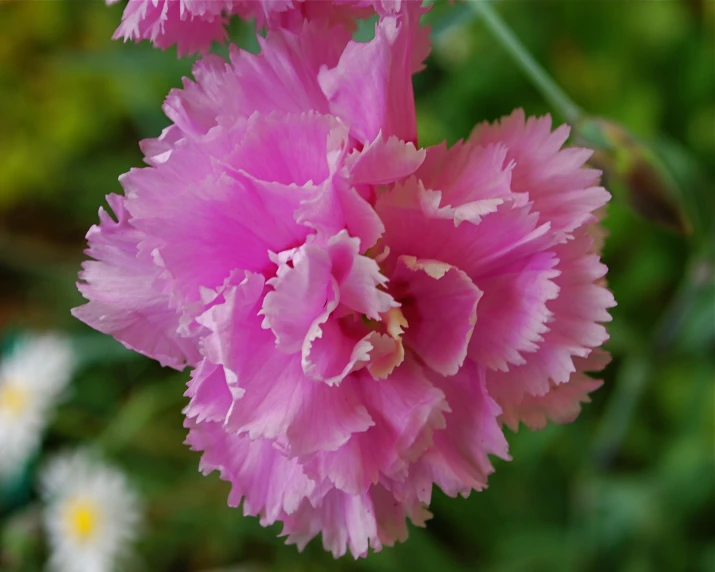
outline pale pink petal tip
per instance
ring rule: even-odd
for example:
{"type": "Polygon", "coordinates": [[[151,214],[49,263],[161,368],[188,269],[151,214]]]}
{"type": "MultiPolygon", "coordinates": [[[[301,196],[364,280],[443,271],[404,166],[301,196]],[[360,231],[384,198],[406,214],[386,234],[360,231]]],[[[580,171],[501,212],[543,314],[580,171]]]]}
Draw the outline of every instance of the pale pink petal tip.
{"type": "MultiPolygon", "coordinates": [[[[224,42],[228,36],[226,28],[230,18],[234,16],[254,21],[258,28],[300,31],[307,21],[316,21],[330,25],[338,25],[351,32],[357,28],[357,20],[368,18],[376,14],[386,18],[405,12],[415,15],[413,19],[423,12],[418,5],[422,2],[385,0],[152,0],[128,0],[119,26],[112,38],[137,41],[148,40],[161,50],[176,45],[179,56],[208,52],[213,42],[224,42]]],[[[419,65],[427,54],[429,43],[427,35],[422,31],[419,43],[424,47],[412,56],[419,65]]],[[[119,0],[106,0],[106,4],[114,4],[119,0]]]]}

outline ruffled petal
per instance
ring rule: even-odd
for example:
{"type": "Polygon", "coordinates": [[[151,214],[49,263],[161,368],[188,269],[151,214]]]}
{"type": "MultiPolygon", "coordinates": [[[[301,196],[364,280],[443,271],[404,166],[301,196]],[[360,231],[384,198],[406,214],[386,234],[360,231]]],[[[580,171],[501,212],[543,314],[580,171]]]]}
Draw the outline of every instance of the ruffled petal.
{"type": "Polygon", "coordinates": [[[333,489],[315,506],[305,501],[296,512],[286,518],[281,536],[287,536],[287,544],[296,544],[301,551],[308,542],[322,531],[322,543],[324,548],[332,553],[335,558],[343,556],[348,549],[355,558],[366,556],[370,546],[377,552],[384,546],[391,546],[397,541],[404,541],[407,537],[406,519],[409,518],[416,526],[422,526],[431,515],[418,501],[404,503],[396,501],[393,495],[381,485],[376,485],[363,495],[350,495],[333,489]]]}
{"type": "Polygon", "coordinates": [[[247,434],[252,439],[264,438],[280,440],[291,456],[305,455],[322,450],[333,450],[344,444],[353,433],[367,430],[373,422],[362,403],[355,387],[350,384],[333,387],[307,379],[302,370],[300,355],[276,353],[273,333],[261,327],[261,319],[258,313],[261,307],[261,293],[256,294],[261,278],[256,275],[248,275],[239,286],[229,286],[222,292],[223,302],[217,303],[197,320],[212,333],[204,340],[204,350],[209,360],[224,367],[226,377],[234,395],[237,389],[243,390],[242,396],[234,401],[226,421],[226,427],[233,432],[247,434]]]}
{"type": "Polygon", "coordinates": [[[273,289],[266,294],[260,314],[265,316],[263,323],[264,328],[270,328],[276,339],[276,347],[286,353],[295,353],[300,351],[307,338],[311,340],[320,335],[320,328],[340,302],[339,287],[332,275],[332,268],[330,256],[326,250],[317,246],[305,245],[288,255],[278,268],[276,277],[267,282],[273,289]],[[296,304],[295,300],[300,300],[301,304],[296,304]]]}
{"type": "Polygon", "coordinates": [[[226,417],[234,398],[228,385],[225,377],[223,368],[203,359],[192,373],[185,396],[191,398],[189,403],[182,412],[188,417],[194,419],[197,424],[204,421],[223,422],[226,417]]]}
{"type": "Polygon", "coordinates": [[[554,242],[558,242],[591,219],[592,213],[607,203],[611,195],[606,190],[597,186],[601,172],[583,167],[593,152],[589,149],[561,148],[568,137],[570,129],[564,124],[552,132],[550,116],[525,119],[523,110],[519,109],[494,124],[483,123],[477,126],[470,137],[470,141],[479,145],[497,144],[506,146],[508,150],[506,160],[514,163],[511,185],[512,192],[527,193],[540,217],[540,222],[550,222],[554,242]]]}
{"type": "Polygon", "coordinates": [[[498,206],[509,200],[517,198],[511,191],[511,171],[514,163],[506,163],[507,148],[502,145],[490,145],[484,148],[472,142],[460,142],[448,149],[444,144],[429,148],[424,162],[415,174],[425,188],[437,195],[434,211],[444,218],[452,218],[457,225],[466,220],[477,224],[484,215],[494,212],[498,206]]]}
{"type": "Polygon", "coordinates": [[[228,433],[219,423],[209,422],[198,423],[191,419],[187,419],[186,426],[190,429],[186,442],[194,450],[203,451],[199,468],[206,475],[215,470],[219,472],[221,478],[232,485],[228,500],[229,506],[236,507],[243,501],[243,511],[245,515],[258,516],[262,525],[267,526],[279,520],[283,520],[296,511],[306,499],[316,502],[324,493],[324,488],[305,476],[299,464],[281,454],[269,440],[252,440],[247,437],[228,433]]]}
{"type": "Polygon", "coordinates": [[[414,178],[410,178],[379,197],[375,208],[386,228],[383,240],[390,250],[386,264],[390,272],[398,257],[405,254],[424,259],[438,260],[456,267],[463,271],[479,286],[479,277],[494,275],[504,266],[544,250],[550,241],[548,224],[537,226],[538,214],[532,212],[529,203],[511,201],[501,205],[492,213],[483,217],[478,224],[467,222],[455,225],[455,220],[446,219],[436,211],[421,182],[414,178]]]}
{"type": "Polygon", "coordinates": [[[356,320],[345,315],[352,311],[377,320],[395,304],[389,294],[379,289],[386,281],[374,260],[359,255],[359,241],[343,232],[329,239],[326,245],[308,244],[298,249],[279,254],[276,259],[280,263],[277,276],[267,282],[274,289],[266,295],[261,313],[265,316],[262,327],[271,329],[275,335],[277,348],[287,353],[301,351],[303,372],[313,379],[336,385],[360,363],[368,362],[368,355],[372,347],[366,338],[369,333],[358,325],[352,326],[348,323],[356,320]],[[296,298],[302,300],[301,304],[295,305],[296,298]]]}
{"type": "Polygon", "coordinates": [[[603,323],[611,320],[608,309],[616,305],[612,294],[599,282],[606,270],[596,254],[590,253],[593,241],[586,227],[576,233],[575,239],[553,247],[554,255],[560,259],[556,269],[560,272],[553,282],[559,289],[559,296],[546,304],[552,316],[537,352],[528,355],[525,363],[503,372],[489,372],[487,376],[489,391],[505,410],[518,405],[525,393],[535,396],[543,395],[550,391],[552,384],[566,383],[577,370],[574,359],[588,357],[594,349],[599,347],[609,338],[603,323]]]}
{"type": "Polygon", "coordinates": [[[505,371],[511,366],[523,364],[528,358],[522,354],[536,351],[549,328],[552,315],[547,303],[558,296],[559,290],[555,280],[559,273],[555,268],[558,262],[553,253],[545,252],[515,261],[490,275],[480,277],[477,282],[484,294],[479,307],[479,324],[475,329],[469,349],[469,358],[490,368],[505,371]]]}
{"type": "Polygon", "coordinates": [[[442,375],[448,376],[456,373],[463,364],[477,319],[477,306],[482,294],[465,273],[455,267],[435,261],[418,259],[403,255],[398,260],[392,279],[391,288],[398,301],[402,303],[401,309],[408,324],[403,341],[431,368],[442,375]]]}
{"type": "Polygon", "coordinates": [[[193,73],[196,81],[185,79],[183,88],[170,91],[163,108],[169,119],[190,137],[202,136],[220,120],[228,125],[240,118],[246,119],[254,112],[266,113],[279,112],[299,114],[308,111],[327,113],[330,107],[318,83],[318,73],[322,66],[332,67],[336,65],[344,48],[350,39],[350,34],[340,27],[327,28],[317,24],[307,24],[297,33],[281,30],[270,31],[266,38],[257,37],[262,50],[257,55],[230,45],[230,63],[217,56],[207,56],[194,65],[193,73]]]}
{"type": "Polygon", "coordinates": [[[446,414],[446,428],[434,434],[434,445],[423,455],[415,469],[414,481],[405,485],[408,492],[412,486],[424,502],[429,501],[429,488],[424,484],[425,474],[429,483],[434,482],[449,496],[460,494],[467,496],[471,490],[481,490],[486,487],[487,477],[494,470],[488,456],[492,455],[509,460],[508,445],[498,422],[501,409],[486,391],[484,368],[468,361],[456,375],[446,378],[430,376],[433,383],[443,391],[452,411],[446,414]]]}
{"type": "Polygon", "coordinates": [[[408,477],[408,466],[433,444],[433,433],[445,427],[445,412],[449,410],[442,391],[438,389],[427,379],[419,366],[412,360],[408,360],[392,373],[388,380],[378,381],[365,374],[350,379],[351,383],[359,384],[364,403],[376,424],[364,432],[354,434],[347,443],[335,451],[322,453],[305,462],[305,473],[315,479],[326,478],[340,490],[353,494],[364,494],[371,486],[389,479],[403,480],[408,477]]]}
{"type": "Polygon", "coordinates": [[[355,150],[346,160],[346,166],[349,172],[349,180],[354,185],[369,184],[374,185],[391,183],[411,175],[419,168],[426,156],[426,151],[422,149],[418,150],[413,143],[403,141],[394,136],[385,139],[380,132],[376,139],[359,151],[355,150]]]}
{"type": "Polygon", "coordinates": [[[551,383],[549,391],[543,395],[536,395],[524,394],[519,404],[507,403],[502,413],[501,420],[515,432],[520,422],[524,423],[530,430],[539,430],[544,429],[548,421],[560,424],[572,423],[581,412],[581,404],[590,402],[589,393],[596,390],[603,384],[602,380],[593,379],[583,372],[599,370],[603,367],[603,363],[596,363],[590,358],[575,358],[574,363],[577,371],[573,373],[567,382],[559,384],[551,383]]]}
{"type": "Polygon", "coordinates": [[[300,188],[259,181],[238,173],[218,178],[208,178],[199,183],[186,180],[164,195],[141,192],[156,177],[167,171],[152,173],[152,168],[133,171],[121,179],[128,193],[136,196],[128,201],[128,207],[135,218],[135,224],[152,236],[168,271],[175,277],[177,293],[185,300],[198,300],[201,288],[217,289],[233,271],[268,272],[273,266],[268,252],[279,252],[303,243],[310,229],[295,222],[294,212],[300,201],[309,191],[300,188]]]}
{"type": "Polygon", "coordinates": [[[96,260],[83,263],[78,289],[89,302],[71,311],[74,316],[99,331],[111,335],[127,347],[155,359],[165,366],[181,369],[187,364],[194,364],[200,361],[195,339],[185,339],[178,334],[180,313],[171,305],[169,296],[159,282],[162,269],[154,264],[152,258],[139,255],[138,246],[145,236],[131,224],[123,196],[111,194],[106,197],[117,218],[116,223],[104,209],[100,209],[100,224],[92,227],[86,235],[90,246],[85,252],[96,260]]]}
{"type": "Polygon", "coordinates": [[[415,67],[414,54],[426,55],[430,47],[424,48],[425,36],[420,33],[418,3],[409,2],[399,15],[383,17],[376,26],[375,38],[366,44],[352,42],[347,45],[336,66],[322,69],[319,75],[320,85],[330,103],[331,112],[345,119],[359,142],[367,143],[375,140],[381,132],[386,138],[395,135],[401,140],[415,142],[417,135],[412,79],[415,67]]]}
{"type": "Polygon", "coordinates": [[[333,117],[307,112],[300,115],[284,115],[273,112],[269,116],[251,115],[242,143],[224,159],[228,165],[238,168],[259,180],[301,186],[309,183],[317,185],[323,182],[337,169],[339,160],[347,145],[348,135],[348,128],[333,117]]]}
{"type": "Polygon", "coordinates": [[[119,39],[139,41],[147,39],[162,50],[176,44],[179,57],[197,52],[206,52],[214,41],[223,42],[227,36],[225,28],[228,20],[220,14],[226,2],[216,1],[212,2],[214,9],[196,16],[183,8],[184,2],[173,0],[130,0],[127,4],[120,25],[114,34],[113,39],[119,39]]]}

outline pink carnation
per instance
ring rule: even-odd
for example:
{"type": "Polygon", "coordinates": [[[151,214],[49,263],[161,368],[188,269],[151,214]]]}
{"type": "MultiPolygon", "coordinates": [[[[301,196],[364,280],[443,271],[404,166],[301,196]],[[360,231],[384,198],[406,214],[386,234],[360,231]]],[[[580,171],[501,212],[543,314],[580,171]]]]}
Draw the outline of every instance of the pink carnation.
{"type": "Polygon", "coordinates": [[[495,125],[480,125],[465,143],[418,150],[411,80],[429,50],[427,31],[416,24],[421,10],[414,4],[398,15],[382,18],[372,42],[355,43],[343,28],[308,22],[300,31],[270,31],[258,56],[232,49],[229,63],[212,55],[195,64],[194,79],[168,96],[164,109],[173,123],[158,139],[142,142],[148,165],[120,177],[126,196],[109,196],[117,223],[101,210],[101,223],[88,232],[90,261],[83,265],[81,291],[90,303],[73,311],[79,319],[168,366],[193,368],[185,411],[189,445],[202,452],[201,471],[217,471],[233,486],[228,501],[267,525],[282,520],[284,536],[301,548],[320,532],[326,549],[338,557],[348,550],[357,557],[407,538],[407,520],[423,525],[434,483],[451,496],[483,489],[493,468],[489,456],[510,458],[501,425],[542,427],[546,421],[571,422],[597,384],[582,372],[601,369],[611,295],[600,283],[606,271],[593,248],[589,228],[597,222],[593,213],[610,197],[598,184],[598,172],[583,167],[590,151],[562,148],[569,128],[552,129],[549,117],[526,120],[519,110],[495,125]]]}
{"type": "MultiPolygon", "coordinates": [[[[376,13],[382,15],[394,15],[404,9],[408,2],[420,4],[422,0],[128,0],[120,25],[114,34],[114,38],[134,41],[149,40],[157,47],[164,49],[176,44],[179,56],[200,52],[206,52],[214,41],[223,42],[227,38],[226,26],[230,17],[236,15],[244,19],[254,19],[259,28],[283,28],[299,31],[305,20],[319,20],[328,25],[342,24],[349,30],[354,30],[356,26],[355,20],[368,17],[376,13]]],[[[107,4],[114,4],[120,0],[106,0],[107,4]]]]}

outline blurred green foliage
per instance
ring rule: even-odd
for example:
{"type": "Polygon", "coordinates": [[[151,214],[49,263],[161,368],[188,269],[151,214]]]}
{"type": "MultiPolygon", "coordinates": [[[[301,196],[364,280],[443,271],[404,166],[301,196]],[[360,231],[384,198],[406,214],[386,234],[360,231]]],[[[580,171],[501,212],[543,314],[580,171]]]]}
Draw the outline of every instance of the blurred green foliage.
{"type": "MultiPolygon", "coordinates": [[[[120,191],[116,176],[141,163],[137,140],[158,134],[168,122],[159,109],[164,96],[190,72],[191,60],[177,60],[175,53],[109,40],[123,8],[96,2],[1,2],[0,11],[0,335],[27,329],[59,329],[73,333],[86,361],[66,402],[57,410],[45,443],[45,451],[92,441],[132,476],[146,500],[147,530],[140,544],[136,569],[151,571],[236,570],[495,571],[715,571],[715,425],[715,293],[714,282],[715,97],[714,4],[708,1],[507,1],[497,6],[506,21],[563,88],[586,112],[615,122],[654,147],[683,193],[685,208],[700,230],[687,237],[669,232],[642,219],[616,197],[608,209],[605,258],[616,299],[609,348],[614,357],[600,389],[575,423],[534,433],[523,430],[509,436],[513,462],[498,462],[488,489],[465,500],[434,493],[434,518],[425,530],[412,528],[410,541],[359,562],[346,558],[335,562],[313,541],[302,555],[275,538],[281,527],[266,529],[225,505],[229,485],[197,473],[198,455],[185,448],[181,412],[186,374],[168,372],[73,321],[68,310],[82,301],[74,286],[87,231],[106,193],[120,191]]],[[[529,115],[553,112],[467,6],[440,2],[428,17],[434,26],[434,48],[426,70],[415,79],[422,145],[465,138],[475,124],[523,107],[529,115]]],[[[30,472],[0,509],[0,570],[39,571],[46,555],[33,480],[30,472]]],[[[238,43],[256,48],[249,29],[236,23],[231,34],[238,43]]]]}

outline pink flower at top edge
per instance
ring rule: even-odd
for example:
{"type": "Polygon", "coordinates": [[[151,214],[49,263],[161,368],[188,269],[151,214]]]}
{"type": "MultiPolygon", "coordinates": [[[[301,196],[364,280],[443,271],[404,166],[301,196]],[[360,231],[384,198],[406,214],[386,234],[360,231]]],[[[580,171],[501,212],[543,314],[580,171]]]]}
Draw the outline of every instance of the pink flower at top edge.
{"type": "MultiPolygon", "coordinates": [[[[113,38],[137,41],[148,40],[157,47],[163,49],[176,45],[179,56],[200,52],[206,52],[214,41],[224,42],[227,36],[226,27],[231,16],[236,16],[248,20],[255,20],[258,28],[300,30],[305,20],[318,20],[328,25],[342,24],[349,31],[356,29],[356,20],[371,17],[374,13],[382,16],[398,14],[408,2],[421,4],[421,0],[128,0],[122,17],[122,21],[113,38]]],[[[107,4],[114,4],[120,0],[106,0],[107,4]]]]}
{"type": "Polygon", "coordinates": [[[520,110],[498,123],[478,126],[468,140],[451,147],[417,148],[411,78],[429,49],[418,6],[408,4],[403,12],[382,18],[370,43],[354,43],[344,28],[311,21],[298,30],[269,31],[257,56],[232,48],[229,63],[214,55],[200,60],[182,89],[172,91],[163,106],[172,123],[159,138],[141,143],[149,166],[120,177],[126,195],[109,197],[117,222],[104,213],[88,235],[90,260],[82,268],[80,289],[89,302],[73,312],[79,319],[169,366],[193,368],[187,392],[187,442],[202,453],[200,470],[217,472],[233,485],[228,502],[267,525],[283,521],[283,536],[300,548],[321,533],[324,547],[338,557],[349,550],[356,558],[407,538],[407,520],[424,525],[433,484],[451,496],[485,488],[493,468],[489,456],[509,457],[502,425],[541,427],[548,421],[571,422],[598,383],[583,373],[603,368],[610,293],[601,284],[605,271],[591,239],[596,212],[610,197],[598,184],[598,172],[583,167],[589,151],[562,147],[569,133],[565,126],[552,131],[549,117],[526,119],[520,110]]]}

